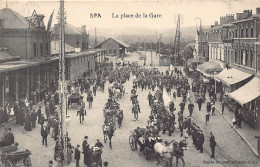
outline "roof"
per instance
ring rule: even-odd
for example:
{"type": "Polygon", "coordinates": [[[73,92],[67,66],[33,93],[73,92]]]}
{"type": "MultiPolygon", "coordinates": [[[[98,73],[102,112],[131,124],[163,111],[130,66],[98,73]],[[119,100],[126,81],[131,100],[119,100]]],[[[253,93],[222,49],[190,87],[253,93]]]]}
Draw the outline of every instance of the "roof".
{"type": "Polygon", "coordinates": [[[17,60],[21,58],[19,56],[15,56],[10,53],[5,49],[7,48],[0,48],[0,63],[3,62],[17,60]]]}
{"type": "MultiPolygon", "coordinates": [[[[51,53],[52,55],[56,55],[59,54],[59,50],[60,42],[58,41],[51,41],[51,53]]],[[[65,53],[68,53],[75,52],[75,48],[65,43],[65,53]]]]}
{"type": "Polygon", "coordinates": [[[0,10],[0,19],[1,19],[4,21],[2,22],[3,28],[8,29],[25,29],[29,28],[29,21],[24,17],[19,14],[13,10],[9,8],[4,8],[0,10]]]}
{"type": "Polygon", "coordinates": [[[259,88],[260,82],[260,78],[254,77],[253,79],[246,84],[240,88],[233,92],[228,94],[228,96],[232,98],[236,101],[242,105],[251,101],[255,99],[260,96],[260,86],[259,88]]]}
{"type": "Polygon", "coordinates": [[[244,80],[252,76],[252,74],[249,74],[241,71],[234,68],[230,69],[226,69],[226,68],[216,76],[216,79],[219,81],[221,81],[227,85],[230,85],[228,86],[235,84],[244,80]]]}
{"type": "MultiPolygon", "coordinates": [[[[80,28],[75,27],[72,25],[68,23],[64,24],[65,26],[65,34],[68,35],[82,35],[83,32],[80,30],[80,28]]],[[[54,27],[51,27],[51,31],[54,31],[54,33],[58,33],[60,30],[59,25],[57,24],[55,24],[54,27]]]]}
{"type": "Polygon", "coordinates": [[[233,22],[230,23],[238,23],[252,20],[256,19],[260,19],[260,14],[253,14],[253,15],[245,19],[237,20],[233,22]]]}
{"type": "Polygon", "coordinates": [[[198,69],[199,70],[203,72],[210,73],[219,72],[223,70],[223,69],[218,62],[214,61],[209,61],[207,62],[206,62],[202,64],[197,67],[198,69]]]}
{"type": "Polygon", "coordinates": [[[117,39],[111,38],[111,37],[107,39],[95,46],[97,49],[99,47],[104,43],[110,39],[113,40],[121,45],[126,48],[127,48],[131,47],[127,44],[117,39]]]}

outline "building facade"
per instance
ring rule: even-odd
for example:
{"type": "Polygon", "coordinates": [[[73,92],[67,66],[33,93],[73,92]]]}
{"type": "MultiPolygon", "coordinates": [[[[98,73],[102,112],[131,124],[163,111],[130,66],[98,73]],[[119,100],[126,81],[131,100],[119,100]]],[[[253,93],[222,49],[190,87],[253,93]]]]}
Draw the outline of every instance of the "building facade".
{"type": "MultiPolygon", "coordinates": [[[[83,27],[78,28],[68,23],[65,23],[65,43],[75,48],[80,48],[81,51],[85,51],[89,49],[89,34],[87,34],[86,30],[86,26],[84,25],[81,26],[83,27]]],[[[60,28],[59,24],[55,24],[54,27],[51,28],[52,33],[51,36],[51,40],[54,41],[59,39],[60,29],[60,28]]]]}
{"type": "Polygon", "coordinates": [[[9,8],[5,8],[0,10],[0,45],[7,48],[11,50],[12,54],[19,55],[22,59],[29,60],[37,58],[45,57],[50,56],[50,42],[49,33],[45,30],[45,26],[43,22],[44,15],[38,15],[35,11],[31,17],[38,17],[38,22],[32,23],[28,16],[27,18],[23,17],[16,12],[9,8]]]}
{"type": "Polygon", "coordinates": [[[107,39],[96,46],[94,47],[96,48],[100,48],[104,50],[108,54],[106,55],[115,56],[123,57],[125,54],[126,48],[129,48],[129,45],[123,42],[116,39],[109,38],[107,39]]]}

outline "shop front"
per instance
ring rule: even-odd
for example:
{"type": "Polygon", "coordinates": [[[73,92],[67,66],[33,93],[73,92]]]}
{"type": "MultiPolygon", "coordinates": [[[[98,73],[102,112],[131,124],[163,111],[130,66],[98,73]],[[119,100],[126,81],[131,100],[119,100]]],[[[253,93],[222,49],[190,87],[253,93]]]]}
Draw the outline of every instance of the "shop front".
{"type": "Polygon", "coordinates": [[[260,127],[260,86],[259,88],[260,82],[260,78],[255,77],[246,84],[240,88],[233,92],[228,94],[228,97],[232,98],[240,107],[242,112],[243,118],[248,124],[255,128],[259,129],[260,127]]]}

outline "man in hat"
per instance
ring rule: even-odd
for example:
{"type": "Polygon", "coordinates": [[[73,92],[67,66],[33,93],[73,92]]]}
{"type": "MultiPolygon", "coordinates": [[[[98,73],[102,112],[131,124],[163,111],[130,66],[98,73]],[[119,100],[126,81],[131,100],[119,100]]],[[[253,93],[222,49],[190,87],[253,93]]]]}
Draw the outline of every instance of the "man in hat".
{"type": "Polygon", "coordinates": [[[42,112],[41,111],[41,107],[40,105],[37,111],[38,123],[39,125],[41,122],[41,118],[42,112]]]}
{"type": "Polygon", "coordinates": [[[203,130],[199,130],[198,137],[198,143],[197,141],[198,145],[198,149],[200,150],[200,153],[203,153],[203,147],[204,139],[204,135],[202,131],[203,130]]]}
{"type": "Polygon", "coordinates": [[[79,167],[80,153],[79,149],[80,145],[78,143],[77,146],[75,149],[75,154],[74,158],[76,161],[76,167],[79,167]]]}
{"type": "Polygon", "coordinates": [[[13,144],[14,142],[14,136],[12,132],[11,133],[11,129],[10,127],[6,127],[4,130],[3,136],[0,142],[0,147],[7,146],[9,146],[13,144]]]}
{"type": "Polygon", "coordinates": [[[194,105],[190,100],[189,106],[188,104],[189,114],[191,118],[193,112],[194,106],[194,105]]]}
{"type": "Polygon", "coordinates": [[[45,143],[46,148],[47,146],[47,140],[48,132],[46,124],[45,126],[44,124],[41,128],[42,144],[43,146],[45,143]]]}
{"type": "Polygon", "coordinates": [[[82,152],[84,155],[84,164],[87,165],[88,161],[87,155],[89,150],[89,145],[87,139],[88,141],[88,136],[85,136],[83,141],[82,146],[83,152],[82,152]]]}
{"type": "Polygon", "coordinates": [[[48,167],[53,167],[53,161],[51,159],[48,164],[48,167]]]}
{"type": "Polygon", "coordinates": [[[212,153],[211,158],[215,158],[215,147],[217,143],[216,143],[214,135],[213,136],[212,132],[210,132],[210,143],[211,151],[212,153]]]}
{"type": "Polygon", "coordinates": [[[95,147],[99,147],[101,150],[104,146],[103,145],[99,140],[98,138],[97,141],[95,145],[95,147]]]}
{"type": "Polygon", "coordinates": [[[108,162],[106,161],[103,163],[104,167],[108,167],[108,162]]]}

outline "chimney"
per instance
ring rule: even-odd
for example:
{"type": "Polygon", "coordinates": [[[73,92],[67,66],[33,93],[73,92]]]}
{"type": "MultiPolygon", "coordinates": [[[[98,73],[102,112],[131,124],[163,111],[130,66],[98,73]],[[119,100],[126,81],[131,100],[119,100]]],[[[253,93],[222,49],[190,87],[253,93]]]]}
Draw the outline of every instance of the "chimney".
{"type": "Polygon", "coordinates": [[[226,24],[227,22],[227,20],[225,16],[221,16],[220,19],[220,25],[226,24]]]}
{"type": "Polygon", "coordinates": [[[256,14],[260,14],[260,7],[259,7],[257,8],[256,9],[256,14]]]}
{"type": "Polygon", "coordinates": [[[3,19],[0,19],[0,29],[4,28],[3,27],[3,19]]]}
{"type": "Polygon", "coordinates": [[[243,13],[236,13],[236,17],[238,21],[239,20],[243,19],[243,13]]]}
{"type": "Polygon", "coordinates": [[[214,26],[218,26],[218,21],[215,21],[215,22],[214,26]]]}
{"type": "Polygon", "coordinates": [[[245,19],[252,16],[252,10],[244,10],[243,14],[244,12],[243,19],[245,19]]]}
{"type": "Polygon", "coordinates": [[[211,25],[210,28],[214,28],[214,25],[211,25]]]}
{"type": "Polygon", "coordinates": [[[227,14],[226,17],[226,24],[234,21],[234,14],[227,14]]]}

